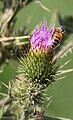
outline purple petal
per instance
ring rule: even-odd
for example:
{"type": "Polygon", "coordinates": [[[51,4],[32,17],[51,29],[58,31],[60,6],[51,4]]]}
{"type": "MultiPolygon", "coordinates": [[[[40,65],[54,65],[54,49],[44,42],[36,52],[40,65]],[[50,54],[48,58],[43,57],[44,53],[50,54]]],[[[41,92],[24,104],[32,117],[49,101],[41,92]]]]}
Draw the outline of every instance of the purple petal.
{"type": "Polygon", "coordinates": [[[48,29],[47,23],[46,19],[41,25],[40,27],[38,26],[36,26],[36,27],[32,34],[30,38],[30,43],[33,49],[34,48],[35,49],[43,47],[42,48],[44,47],[45,49],[52,46],[53,42],[52,36],[54,32],[54,27],[50,29],[48,29]]]}

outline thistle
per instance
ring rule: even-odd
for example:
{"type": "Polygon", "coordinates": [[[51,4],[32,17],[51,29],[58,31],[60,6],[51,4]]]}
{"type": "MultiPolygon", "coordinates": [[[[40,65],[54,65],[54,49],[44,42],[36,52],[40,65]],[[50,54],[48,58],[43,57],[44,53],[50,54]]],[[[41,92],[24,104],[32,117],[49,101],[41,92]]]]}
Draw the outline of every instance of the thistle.
{"type": "MultiPolygon", "coordinates": [[[[46,98],[45,93],[45,91],[49,84],[50,84],[55,81],[55,78],[58,73],[58,68],[59,70],[58,64],[57,66],[56,61],[53,61],[53,56],[54,56],[52,47],[53,41],[53,36],[52,38],[55,29],[54,28],[48,29],[47,23],[45,20],[42,24],[41,22],[40,28],[38,25],[35,29],[31,35],[29,40],[30,42],[30,47],[29,51],[25,57],[23,58],[21,58],[19,68],[18,66],[18,71],[19,75],[15,77],[15,80],[10,83],[10,90],[9,88],[10,97],[14,98],[21,111],[23,111],[23,119],[28,120],[37,120],[41,119],[39,114],[41,113],[42,114],[44,109],[43,108],[42,106],[46,98]]],[[[22,116],[21,112],[19,111],[20,116],[22,116]]]]}

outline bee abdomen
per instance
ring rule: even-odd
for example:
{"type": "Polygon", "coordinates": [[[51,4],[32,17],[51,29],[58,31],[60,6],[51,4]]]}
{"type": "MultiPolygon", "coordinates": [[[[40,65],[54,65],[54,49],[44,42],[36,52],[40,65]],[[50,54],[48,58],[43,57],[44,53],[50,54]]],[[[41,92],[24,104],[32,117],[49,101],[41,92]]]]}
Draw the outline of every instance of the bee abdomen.
{"type": "Polygon", "coordinates": [[[55,48],[60,42],[59,41],[55,39],[52,45],[52,48],[55,48]]]}
{"type": "Polygon", "coordinates": [[[52,37],[53,37],[53,41],[52,48],[54,48],[58,46],[62,39],[63,34],[62,29],[58,28],[56,28],[52,37]]]}

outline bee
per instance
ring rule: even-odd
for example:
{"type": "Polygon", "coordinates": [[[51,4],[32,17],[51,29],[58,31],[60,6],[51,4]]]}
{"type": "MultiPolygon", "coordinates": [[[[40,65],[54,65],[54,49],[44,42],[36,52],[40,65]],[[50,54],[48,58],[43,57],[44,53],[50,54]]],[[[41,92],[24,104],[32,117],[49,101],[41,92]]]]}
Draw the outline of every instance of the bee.
{"type": "Polygon", "coordinates": [[[64,32],[62,29],[62,27],[57,27],[59,28],[55,28],[52,38],[53,38],[53,42],[52,47],[53,48],[59,47],[58,46],[60,43],[62,39],[64,32]]]}

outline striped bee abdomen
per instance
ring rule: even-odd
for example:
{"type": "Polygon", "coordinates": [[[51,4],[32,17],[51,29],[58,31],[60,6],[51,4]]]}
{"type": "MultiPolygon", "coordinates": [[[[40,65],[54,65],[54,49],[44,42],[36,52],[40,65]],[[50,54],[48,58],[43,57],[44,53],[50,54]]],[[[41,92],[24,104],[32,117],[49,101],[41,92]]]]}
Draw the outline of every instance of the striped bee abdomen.
{"type": "Polygon", "coordinates": [[[56,28],[54,32],[52,38],[53,36],[53,41],[52,48],[53,48],[57,47],[60,43],[62,39],[63,33],[64,33],[61,28],[56,28]]]}

